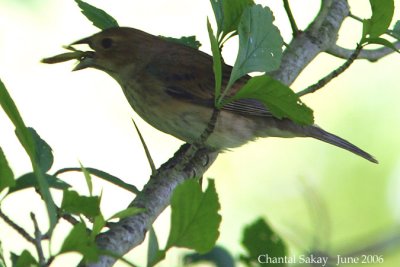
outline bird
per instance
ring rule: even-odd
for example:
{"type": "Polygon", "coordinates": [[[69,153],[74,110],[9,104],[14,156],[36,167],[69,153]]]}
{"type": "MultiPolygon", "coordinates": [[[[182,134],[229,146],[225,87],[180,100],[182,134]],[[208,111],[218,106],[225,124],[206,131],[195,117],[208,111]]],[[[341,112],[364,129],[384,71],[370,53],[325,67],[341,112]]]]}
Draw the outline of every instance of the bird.
{"type": "MultiPolygon", "coordinates": [[[[124,27],[117,27],[103,30],[95,34],[72,43],[71,47],[86,44],[93,50],[77,55],[79,61],[74,71],[90,68],[101,70],[108,74],[119,83],[129,104],[138,115],[153,127],[188,143],[194,144],[207,126],[214,109],[215,98],[214,94],[215,82],[213,67],[213,58],[206,53],[185,45],[170,41],[134,28],[124,27]]],[[[221,108],[213,131],[204,144],[207,148],[217,151],[223,151],[238,147],[258,138],[269,137],[311,137],[349,151],[374,163],[379,163],[373,156],[342,138],[326,131],[316,125],[300,125],[287,118],[275,118],[264,104],[255,99],[241,99],[225,105],[221,108]]],[[[222,62],[222,88],[227,85],[233,67],[222,62]]],[[[234,95],[251,77],[247,75],[235,82],[230,91],[230,95],[234,95]]]]}

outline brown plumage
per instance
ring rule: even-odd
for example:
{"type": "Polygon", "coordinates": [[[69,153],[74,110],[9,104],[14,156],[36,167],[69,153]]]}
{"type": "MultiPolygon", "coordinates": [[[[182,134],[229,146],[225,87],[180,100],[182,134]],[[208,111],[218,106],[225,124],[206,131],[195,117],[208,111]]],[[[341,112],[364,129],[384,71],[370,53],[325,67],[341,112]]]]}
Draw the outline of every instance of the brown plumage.
{"type": "MultiPolygon", "coordinates": [[[[121,86],[127,99],[132,107],[143,119],[156,128],[189,143],[194,142],[204,130],[211,116],[214,100],[214,76],[212,66],[212,57],[202,52],[183,45],[177,44],[132,28],[111,28],[76,42],[71,45],[88,44],[94,51],[81,58],[75,70],[79,70],[90,67],[102,70],[114,78],[121,86]]],[[[214,131],[207,141],[208,146],[220,150],[240,146],[249,141],[261,137],[312,137],[345,149],[354,153],[372,162],[378,163],[371,155],[338,136],[329,133],[316,126],[301,126],[288,119],[276,119],[259,101],[252,99],[247,99],[231,103],[222,108],[214,131]]],[[[223,86],[228,82],[232,66],[223,65],[223,86]]],[[[243,77],[232,87],[231,94],[235,93],[250,77],[243,77]]]]}

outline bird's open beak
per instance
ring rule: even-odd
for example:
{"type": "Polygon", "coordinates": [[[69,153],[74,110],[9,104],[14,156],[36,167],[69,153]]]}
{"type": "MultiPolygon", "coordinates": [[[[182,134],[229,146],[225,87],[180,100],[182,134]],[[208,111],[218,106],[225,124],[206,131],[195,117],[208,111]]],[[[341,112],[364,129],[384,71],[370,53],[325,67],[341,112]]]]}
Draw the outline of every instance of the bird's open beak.
{"type": "MultiPolygon", "coordinates": [[[[94,57],[95,53],[92,51],[84,51],[85,55],[79,58],[79,63],[74,67],[72,71],[76,71],[81,70],[86,68],[91,67],[94,65],[94,57]]],[[[70,44],[70,48],[71,47],[75,45],[86,44],[90,46],[91,46],[91,41],[89,37],[87,37],[79,40],[70,44]]]]}
{"type": "Polygon", "coordinates": [[[90,38],[86,38],[79,40],[65,47],[63,47],[70,51],[71,52],[64,53],[51,57],[43,59],[42,62],[45,63],[51,64],[63,62],[74,59],[79,60],[79,63],[74,67],[73,71],[81,70],[89,67],[93,67],[95,64],[95,52],[93,51],[84,51],[78,50],[72,46],[76,45],[85,44],[86,44],[90,46],[91,44],[90,38]]]}

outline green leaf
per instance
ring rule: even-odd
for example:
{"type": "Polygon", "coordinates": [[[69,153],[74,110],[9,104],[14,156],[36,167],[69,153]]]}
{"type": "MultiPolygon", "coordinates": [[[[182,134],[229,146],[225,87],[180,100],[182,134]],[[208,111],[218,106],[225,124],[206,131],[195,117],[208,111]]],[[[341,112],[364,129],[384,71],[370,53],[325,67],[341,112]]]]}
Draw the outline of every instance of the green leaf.
{"type": "Polygon", "coordinates": [[[146,210],[142,208],[132,207],[128,207],[130,208],[127,208],[114,214],[115,215],[111,216],[109,220],[116,219],[121,219],[135,215],[144,211],[146,210]]]}
{"type": "Polygon", "coordinates": [[[154,266],[153,263],[156,262],[157,256],[159,252],[159,246],[157,237],[153,227],[152,225],[149,230],[148,250],[147,253],[147,267],[148,267],[154,266]]]}
{"type": "Polygon", "coordinates": [[[184,266],[190,265],[190,267],[194,263],[209,262],[213,264],[213,266],[220,267],[235,267],[235,261],[231,253],[224,248],[220,246],[215,246],[212,250],[204,254],[194,253],[189,254],[185,255],[183,260],[184,262],[184,266]]]}
{"type": "Polygon", "coordinates": [[[185,45],[186,46],[191,47],[198,50],[201,45],[201,44],[196,38],[196,36],[184,36],[180,38],[169,37],[159,36],[162,38],[171,42],[172,42],[185,45]]]}
{"type": "Polygon", "coordinates": [[[36,151],[36,156],[39,167],[43,173],[45,173],[52,167],[54,160],[51,147],[39,136],[35,129],[28,127],[28,129],[30,132],[32,136],[35,143],[36,151]]]}
{"type": "Polygon", "coordinates": [[[60,254],[70,252],[77,252],[83,255],[85,261],[94,262],[98,260],[99,256],[99,250],[96,244],[89,234],[84,223],[77,223],[72,229],[69,234],[65,239],[60,251],[60,254]]]}
{"type": "MultiPolygon", "coordinates": [[[[97,176],[97,177],[109,182],[137,195],[140,191],[133,185],[126,183],[122,180],[119,178],[101,170],[100,170],[93,168],[86,167],[86,170],[91,174],[97,176]]],[[[58,176],[60,174],[73,171],[82,171],[81,168],[65,168],[58,170],[54,175],[54,176],[58,176]]]]}
{"type": "Polygon", "coordinates": [[[32,134],[25,125],[13,100],[12,99],[3,83],[2,83],[0,79],[0,104],[14,125],[16,134],[21,144],[24,148],[30,159],[34,173],[38,182],[39,188],[40,193],[43,198],[46,205],[47,210],[49,218],[50,224],[49,233],[53,230],[57,221],[57,215],[55,205],[49,190],[49,187],[45,179],[44,174],[41,169],[39,165],[39,161],[37,157],[36,150],[35,142],[32,136],[32,134]]]}
{"type": "Polygon", "coordinates": [[[237,79],[251,72],[269,72],[278,68],[281,62],[282,52],[283,40],[277,27],[273,23],[274,18],[271,10],[267,7],[263,7],[260,5],[256,5],[246,9],[243,13],[239,26],[239,51],[231,75],[227,88],[229,89],[237,79]]]}
{"type": "MultiPolygon", "coordinates": [[[[287,254],[287,250],[285,245],[281,238],[274,233],[264,220],[260,218],[250,225],[245,228],[243,233],[242,244],[247,251],[247,255],[240,257],[247,263],[251,262],[259,264],[255,266],[265,266],[257,260],[260,255],[268,254],[269,257],[285,257],[287,254]]],[[[286,266],[286,263],[277,263],[272,265],[274,266],[281,267],[286,266]]]]}
{"type": "MultiPolygon", "coordinates": [[[[38,181],[37,181],[35,173],[28,173],[21,176],[17,179],[16,178],[16,182],[14,186],[10,188],[9,193],[10,194],[24,189],[31,188],[31,187],[38,188],[38,181]]],[[[71,187],[69,184],[57,178],[57,177],[46,174],[44,176],[50,188],[58,189],[63,190],[68,188],[71,187]]]]}
{"type": "Polygon", "coordinates": [[[93,188],[92,179],[89,172],[87,170],[82,164],[83,163],[79,162],[80,166],[85,178],[87,186],[88,186],[89,194],[91,197],[93,194],[93,188]]]}
{"type": "Polygon", "coordinates": [[[81,11],[86,17],[86,18],[92,22],[94,26],[102,30],[109,28],[118,27],[120,27],[119,26],[116,20],[111,16],[101,9],[99,9],[83,1],[79,0],[75,0],[75,1],[81,9],[81,11]]]}
{"type": "Polygon", "coordinates": [[[238,27],[239,22],[243,12],[247,7],[254,5],[254,0],[210,0],[213,9],[217,24],[218,29],[217,32],[217,36],[220,36],[219,40],[222,41],[224,37],[228,34],[232,32],[236,32],[238,27]]]}
{"type": "Polygon", "coordinates": [[[78,214],[82,214],[90,218],[92,218],[100,214],[100,198],[95,196],[91,196],[89,197],[85,196],[81,196],[75,191],[64,190],[62,203],[61,208],[70,213],[80,215],[78,214]]]}
{"type": "Polygon", "coordinates": [[[367,37],[372,38],[376,38],[383,34],[387,31],[393,17],[394,11],[394,0],[370,0],[371,9],[372,11],[372,15],[370,19],[363,21],[363,39],[367,37]]]}
{"type": "Polygon", "coordinates": [[[383,38],[364,38],[365,43],[368,44],[377,44],[385,46],[397,52],[399,52],[399,51],[394,45],[394,44],[387,40],[383,38]]]}
{"type": "Polygon", "coordinates": [[[12,257],[13,267],[28,267],[39,266],[38,262],[36,260],[31,254],[29,251],[25,250],[19,256],[15,254],[12,254],[12,257]]]}
{"type": "Polygon", "coordinates": [[[213,59],[213,68],[215,80],[215,104],[217,104],[219,100],[221,92],[222,82],[222,72],[221,55],[217,39],[214,35],[211,25],[208,19],[207,20],[207,27],[211,46],[213,59]]]}
{"type": "Polygon", "coordinates": [[[242,99],[256,99],[262,102],[274,116],[280,119],[283,118],[288,118],[299,124],[309,125],[313,124],[313,111],[301,102],[300,98],[288,87],[280,82],[266,75],[253,77],[242,87],[240,91],[228,101],[232,101],[242,99]]]}
{"type": "Polygon", "coordinates": [[[15,182],[14,175],[11,169],[8,164],[7,160],[3,151],[0,146],[0,192],[4,189],[8,187],[11,187],[15,185],[15,182]]]}
{"type": "Polygon", "coordinates": [[[193,249],[200,253],[204,253],[212,249],[218,237],[219,233],[218,228],[221,221],[221,217],[218,213],[220,206],[215,188],[214,182],[210,179],[208,187],[204,193],[201,191],[201,187],[197,181],[192,179],[184,182],[176,188],[171,199],[171,227],[169,237],[167,243],[166,250],[173,246],[182,247],[193,249]]]}

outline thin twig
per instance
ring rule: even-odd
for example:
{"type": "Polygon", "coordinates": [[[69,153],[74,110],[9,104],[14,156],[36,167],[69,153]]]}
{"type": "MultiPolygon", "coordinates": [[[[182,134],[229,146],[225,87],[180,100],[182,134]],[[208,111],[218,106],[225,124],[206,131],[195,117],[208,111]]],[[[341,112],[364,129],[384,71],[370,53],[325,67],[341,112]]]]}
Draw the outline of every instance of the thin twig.
{"type": "Polygon", "coordinates": [[[330,82],[333,79],[337,77],[350,67],[350,66],[358,56],[361,50],[362,50],[362,46],[358,43],[357,47],[351,55],[343,65],[333,71],[323,78],[321,79],[316,83],[310,86],[305,89],[298,92],[297,95],[300,97],[310,93],[313,93],[319,89],[320,89],[330,82]]]}
{"type": "Polygon", "coordinates": [[[40,230],[34,213],[32,212],[31,211],[30,215],[33,222],[35,231],[34,232],[35,239],[34,240],[34,245],[38,254],[39,262],[40,266],[46,266],[46,261],[44,255],[42,246],[41,242],[43,238],[42,238],[43,236],[40,230]]]}
{"type": "Polygon", "coordinates": [[[33,244],[35,244],[35,239],[29,235],[26,231],[15,223],[6,215],[0,210],[0,218],[1,218],[12,228],[17,232],[24,238],[29,242],[33,244]]]}
{"type": "Polygon", "coordinates": [[[61,218],[62,218],[66,221],[73,225],[75,225],[79,223],[79,221],[74,217],[72,215],[63,213],[62,215],[61,213],[61,218]]]}
{"type": "Polygon", "coordinates": [[[284,7],[288,17],[292,30],[292,34],[295,38],[298,35],[299,31],[298,27],[295,20],[289,4],[289,1],[287,0],[283,0],[284,7]]]}

